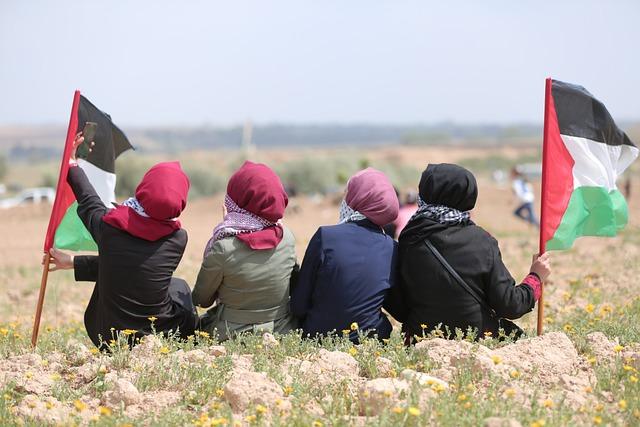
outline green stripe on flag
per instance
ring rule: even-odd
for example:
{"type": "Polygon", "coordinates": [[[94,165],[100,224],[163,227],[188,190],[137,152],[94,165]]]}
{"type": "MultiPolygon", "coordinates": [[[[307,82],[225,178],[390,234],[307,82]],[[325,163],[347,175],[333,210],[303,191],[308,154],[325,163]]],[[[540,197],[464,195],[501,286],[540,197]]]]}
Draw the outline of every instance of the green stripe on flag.
{"type": "Polygon", "coordinates": [[[54,240],[54,247],[61,249],[66,249],[76,251],[97,251],[97,246],[89,232],[84,225],[77,214],[77,209],[78,205],[76,201],[68,208],[60,224],[57,229],[54,240]]]}
{"type": "Polygon", "coordinates": [[[623,195],[617,190],[608,191],[605,187],[596,187],[582,186],[575,189],[572,194],[567,208],[559,226],[552,239],[547,242],[546,248],[550,250],[559,250],[571,248],[576,238],[583,236],[614,236],[628,223],[628,208],[623,195]]]}

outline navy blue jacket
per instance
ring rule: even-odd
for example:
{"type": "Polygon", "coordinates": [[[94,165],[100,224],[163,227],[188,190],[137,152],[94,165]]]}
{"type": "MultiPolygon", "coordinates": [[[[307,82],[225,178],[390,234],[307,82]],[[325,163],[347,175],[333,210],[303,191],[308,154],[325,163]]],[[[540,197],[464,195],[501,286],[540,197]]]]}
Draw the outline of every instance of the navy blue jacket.
{"type": "MultiPolygon", "coordinates": [[[[388,338],[392,328],[388,319],[381,311],[386,295],[393,284],[396,271],[396,259],[397,243],[382,231],[380,227],[367,220],[336,225],[320,227],[309,242],[300,271],[297,286],[292,290],[291,307],[293,314],[299,318],[305,336],[325,335],[333,331],[339,334],[354,322],[358,323],[360,329],[378,335],[379,339],[388,338]]],[[[357,333],[350,333],[351,341],[357,341],[357,333]]]]}

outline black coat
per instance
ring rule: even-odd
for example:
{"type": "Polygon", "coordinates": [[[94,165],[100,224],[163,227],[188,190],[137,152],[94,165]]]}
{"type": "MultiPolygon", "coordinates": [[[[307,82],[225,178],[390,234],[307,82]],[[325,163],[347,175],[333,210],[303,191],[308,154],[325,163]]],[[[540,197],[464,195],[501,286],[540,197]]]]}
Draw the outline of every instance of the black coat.
{"type": "Polygon", "coordinates": [[[80,167],[71,167],[67,178],[78,202],[77,213],[97,244],[100,256],[76,256],[74,260],[75,279],[79,281],[95,281],[96,285],[85,313],[84,320],[88,335],[96,346],[101,346],[100,338],[108,343],[112,336],[112,327],[116,330],[132,329],[138,331],[137,337],[151,332],[150,317],[155,317],[154,327],[158,331],[180,330],[183,335],[193,334],[195,315],[170,296],[170,288],[173,273],[182,258],[187,242],[187,232],[182,229],[154,242],[143,240],[105,223],[102,219],[108,210],[95,191],[80,167]]]}
{"type": "Polygon", "coordinates": [[[497,322],[450,274],[434,256],[424,242],[424,238],[429,238],[431,242],[468,285],[488,303],[501,318],[516,319],[533,309],[535,303],[533,291],[529,286],[518,286],[503,263],[497,241],[484,230],[470,221],[464,224],[445,226],[427,218],[417,218],[409,223],[399,240],[399,284],[391,290],[384,307],[394,318],[403,323],[403,330],[408,336],[423,335],[422,325],[427,325],[424,333],[431,331],[439,324],[448,327],[452,334],[457,327],[466,332],[468,327],[476,328],[481,334],[487,330],[497,335],[498,329],[497,322]]]}

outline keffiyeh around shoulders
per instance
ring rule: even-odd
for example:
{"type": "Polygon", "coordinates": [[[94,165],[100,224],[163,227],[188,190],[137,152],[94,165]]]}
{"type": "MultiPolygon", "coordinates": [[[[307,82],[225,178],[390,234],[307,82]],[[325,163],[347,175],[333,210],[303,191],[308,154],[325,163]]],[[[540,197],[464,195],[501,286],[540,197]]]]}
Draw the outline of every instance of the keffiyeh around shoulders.
{"type": "Polygon", "coordinates": [[[469,212],[464,212],[443,205],[431,204],[426,203],[420,196],[418,199],[418,211],[413,216],[410,221],[420,217],[425,217],[433,220],[441,224],[448,225],[462,224],[466,223],[470,220],[470,216],[469,212]]]}

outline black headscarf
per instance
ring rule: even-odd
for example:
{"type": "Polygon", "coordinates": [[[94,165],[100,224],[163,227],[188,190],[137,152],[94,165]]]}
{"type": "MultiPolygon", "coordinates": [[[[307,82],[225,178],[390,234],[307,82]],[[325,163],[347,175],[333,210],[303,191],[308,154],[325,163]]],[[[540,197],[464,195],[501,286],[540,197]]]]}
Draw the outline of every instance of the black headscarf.
{"type": "MultiPolygon", "coordinates": [[[[473,209],[477,200],[478,192],[476,179],[470,171],[458,165],[443,163],[441,164],[430,164],[422,174],[419,186],[419,194],[421,199],[428,204],[441,205],[464,212],[473,209]]],[[[417,215],[407,225],[400,235],[400,240],[408,240],[421,239],[447,227],[447,225],[439,223],[423,216],[417,215]]],[[[473,224],[469,219],[464,225],[473,224]]]]}
{"type": "Polygon", "coordinates": [[[470,171],[458,165],[444,163],[442,164],[430,164],[422,174],[419,186],[419,196],[428,204],[433,204],[442,205],[465,212],[473,209],[477,200],[478,192],[476,179],[470,171]]]}

